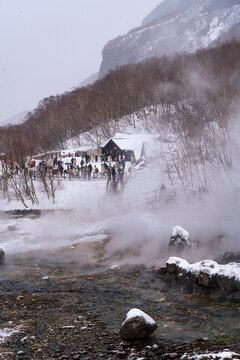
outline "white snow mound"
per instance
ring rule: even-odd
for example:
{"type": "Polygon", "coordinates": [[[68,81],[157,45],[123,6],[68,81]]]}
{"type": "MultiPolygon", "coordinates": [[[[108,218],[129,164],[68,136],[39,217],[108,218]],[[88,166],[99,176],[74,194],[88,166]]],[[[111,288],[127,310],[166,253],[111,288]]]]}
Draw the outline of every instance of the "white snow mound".
{"type": "Polygon", "coordinates": [[[229,278],[235,278],[235,280],[240,281],[240,263],[230,263],[225,265],[221,265],[216,262],[212,260],[204,260],[193,264],[189,264],[187,260],[181,258],[175,257],[170,257],[167,262],[167,264],[174,264],[186,271],[192,273],[198,276],[200,272],[204,272],[211,276],[216,275],[220,275],[229,278]]]}
{"type": "Polygon", "coordinates": [[[173,226],[172,233],[172,237],[181,236],[179,237],[186,239],[184,240],[189,241],[190,236],[188,232],[183,228],[177,225],[174,228],[173,226]]]}
{"type": "Polygon", "coordinates": [[[137,316],[143,317],[145,319],[146,323],[151,324],[155,324],[155,321],[148,315],[144,312],[139,309],[135,308],[132,309],[127,313],[126,318],[127,319],[123,322],[125,323],[125,321],[129,319],[137,316]]]}

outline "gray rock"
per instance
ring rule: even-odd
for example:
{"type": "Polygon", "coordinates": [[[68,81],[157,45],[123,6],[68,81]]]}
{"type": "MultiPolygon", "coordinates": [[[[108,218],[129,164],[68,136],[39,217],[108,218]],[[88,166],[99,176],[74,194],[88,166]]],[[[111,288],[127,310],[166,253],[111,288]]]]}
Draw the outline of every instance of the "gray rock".
{"type": "Polygon", "coordinates": [[[228,299],[233,300],[240,300],[240,291],[236,291],[238,292],[235,292],[229,295],[228,298],[228,299]]]}
{"type": "Polygon", "coordinates": [[[240,263],[240,251],[236,252],[227,252],[217,257],[215,261],[220,264],[226,264],[234,262],[240,263]]]}
{"type": "Polygon", "coordinates": [[[167,262],[165,266],[161,267],[156,273],[163,279],[172,287],[178,288],[182,289],[185,293],[192,293],[200,295],[207,295],[211,294],[216,293],[216,298],[219,294],[219,297],[226,297],[231,294],[235,294],[236,298],[238,298],[240,291],[240,281],[234,277],[229,277],[220,273],[211,274],[207,271],[200,271],[199,273],[195,273],[190,270],[184,269],[175,262],[167,262]]]}
{"type": "Polygon", "coordinates": [[[155,321],[146,314],[140,310],[136,309],[133,309],[128,312],[126,320],[125,320],[120,329],[120,336],[122,340],[140,340],[145,338],[152,334],[157,328],[157,325],[155,321]],[[131,317],[131,311],[133,315],[131,317]],[[136,315],[133,314],[135,313],[136,315]]]}

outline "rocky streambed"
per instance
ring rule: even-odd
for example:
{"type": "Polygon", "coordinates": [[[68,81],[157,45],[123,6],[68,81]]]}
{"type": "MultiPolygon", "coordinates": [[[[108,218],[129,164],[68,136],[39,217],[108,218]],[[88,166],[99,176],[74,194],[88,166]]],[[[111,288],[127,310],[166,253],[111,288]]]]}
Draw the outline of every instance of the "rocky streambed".
{"type": "Polygon", "coordinates": [[[2,270],[2,278],[0,284],[0,294],[1,298],[0,307],[1,320],[0,327],[0,359],[133,359],[180,359],[185,354],[191,355],[195,352],[212,351],[218,352],[226,348],[239,353],[240,349],[240,325],[239,321],[240,309],[240,302],[235,300],[224,300],[212,299],[208,296],[201,296],[185,294],[179,291],[171,290],[153,269],[148,269],[143,266],[124,266],[113,269],[86,267],[86,272],[81,274],[65,269],[65,276],[47,277],[42,277],[41,263],[38,267],[21,281],[21,270],[14,281],[12,269],[2,270]],[[133,307],[137,307],[148,313],[157,323],[158,327],[151,337],[144,340],[128,342],[120,339],[119,330],[127,311],[133,307]]]}
{"type": "MultiPolygon", "coordinates": [[[[4,263],[0,268],[0,360],[25,359],[78,359],[87,360],[102,359],[107,360],[124,359],[128,360],[165,359],[195,359],[194,355],[210,353],[217,354],[227,348],[236,353],[240,354],[240,302],[238,298],[215,296],[211,293],[188,291],[182,291],[182,285],[178,286],[165,279],[158,267],[139,265],[114,265],[123,262],[122,256],[127,254],[118,253],[110,258],[105,253],[105,241],[99,242],[83,243],[73,236],[68,246],[45,250],[37,249],[16,254],[6,254],[4,263]],[[158,327],[150,337],[136,341],[121,340],[120,329],[128,311],[133,308],[138,308],[145,312],[155,320],[158,327]]],[[[10,231],[13,239],[17,231],[17,225],[2,233],[3,241],[10,231]]],[[[239,355],[232,354],[230,358],[238,359],[239,355]]],[[[24,241],[28,243],[29,239],[24,233],[24,241]]],[[[218,358],[205,355],[204,359],[218,358]]],[[[30,214],[38,218],[41,214],[30,214]]],[[[137,249],[130,250],[135,255],[137,249]]],[[[18,217],[14,212],[11,217],[18,217]]],[[[57,239],[52,237],[52,242],[57,239]]],[[[15,226],[11,222],[9,226],[15,226]]]]}

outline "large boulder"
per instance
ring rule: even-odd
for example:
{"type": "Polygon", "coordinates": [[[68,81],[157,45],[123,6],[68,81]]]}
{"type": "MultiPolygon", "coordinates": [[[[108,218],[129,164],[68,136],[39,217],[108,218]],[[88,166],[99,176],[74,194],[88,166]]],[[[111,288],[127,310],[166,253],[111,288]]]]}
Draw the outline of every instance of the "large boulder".
{"type": "Polygon", "coordinates": [[[190,236],[188,232],[183,228],[179,226],[175,226],[172,230],[171,239],[170,237],[169,247],[173,247],[178,250],[183,250],[184,248],[188,248],[192,247],[192,244],[190,240],[190,236]]]}
{"type": "Polygon", "coordinates": [[[3,250],[4,249],[0,249],[0,265],[3,264],[4,260],[5,254],[3,250]]]}
{"type": "Polygon", "coordinates": [[[145,338],[152,334],[157,328],[157,323],[148,315],[139,309],[133,308],[128,312],[126,316],[126,320],[123,323],[120,329],[120,335],[121,339],[126,340],[140,340],[145,338]]]}
{"type": "Polygon", "coordinates": [[[160,268],[157,273],[162,278],[171,286],[181,288],[185,293],[206,294],[211,294],[217,292],[221,292],[222,296],[228,296],[235,293],[239,297],[240,287],[240,263],[234,263],[234,262],[224,265],[218,264],[217,262],[210,260],[204,260],[196,263],[190,264],[187,260],[176,257],[170,257],[165,266],[160,268]]]}

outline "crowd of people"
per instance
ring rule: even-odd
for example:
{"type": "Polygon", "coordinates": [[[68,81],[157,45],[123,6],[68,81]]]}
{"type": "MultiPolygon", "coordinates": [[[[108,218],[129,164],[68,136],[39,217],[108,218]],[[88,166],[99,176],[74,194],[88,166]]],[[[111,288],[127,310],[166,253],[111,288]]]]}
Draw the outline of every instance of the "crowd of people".
{"type": "Polygon", "coordinates": [[[111,162],[108,166],[105,162],[105,169],[107,173],[107,191],[111,191],[117,193],[115,192],[121,191],[124,187],[124,180],[125,166],[126,165],[121,162],[116,162],[115,164],[111,165],[111,162]]]}
{"type": "Polygon", "coordinates": [[[37,160],[29,158],[27,161],[23,160],[20,164],[16,164],[16,169],[12,170],[16,175],[19,170],[23,170],[35,178],[37,175],[44,176],[50,171],[53,175],[59,175],[64,178],[68,177],[69,179],[78,178],[85,180],[95,180],[99,178],[105,178],[107,181],[107,192],[117,192],[122,190],[124,186],[125,164],[126,166],[125,155],[118,155],[114,156],[110,155],[94,155],[84,154],[83,156],[79,156],[79,154],[69,154],[64,158],[59,155],[53,156],[49,156],[40,160],[37,160]]]}
{"type": "MultiPolygon", "coordinates": [[[[107,178],[107,192],[117,192],[123,189],[124,185],[125,164],[126,164],[124,155],[119,155],[115,157],[103,155],[100,156],[96,155],[90,156],[86,154],[81,160],[80,165],[76,163],[75,158],[71,157],[71,163],[67,167],[65,171],[68,175],[70,179],[76,175],[84,180],[88,180],[100,178],[107,178]]],[[[62,176],[64,170],[61,160],[58,163],[58,170],[62,176]]]]}

